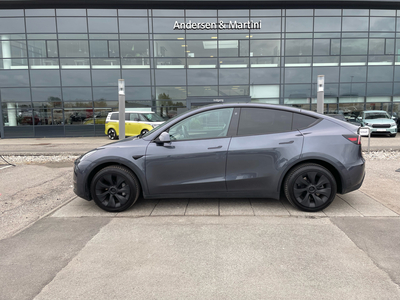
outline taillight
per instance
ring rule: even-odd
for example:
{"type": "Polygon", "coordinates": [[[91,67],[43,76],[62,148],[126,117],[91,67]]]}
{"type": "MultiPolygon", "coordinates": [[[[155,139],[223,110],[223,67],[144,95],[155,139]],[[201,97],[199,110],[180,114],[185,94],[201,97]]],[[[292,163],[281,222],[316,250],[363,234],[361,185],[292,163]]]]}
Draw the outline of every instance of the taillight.
{"type": "Polygon", "coordinates": [[[358,145],[361,145],[361,136],[359,135],[344,135],[342,136],[351,142],[358,145]]]}

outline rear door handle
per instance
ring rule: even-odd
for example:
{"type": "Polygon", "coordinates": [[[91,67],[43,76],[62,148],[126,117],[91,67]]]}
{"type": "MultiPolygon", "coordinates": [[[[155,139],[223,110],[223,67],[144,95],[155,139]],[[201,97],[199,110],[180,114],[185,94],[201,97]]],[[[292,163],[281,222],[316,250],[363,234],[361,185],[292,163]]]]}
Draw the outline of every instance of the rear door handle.
{"type": "Polygon", "coordinates": [[[221,146],[218,146],[214,147],[210,147],[207,149],[218,149],[223,147],[221,146]]]}
{"type": "Polygon", "coordinates": [[[293,139],[292,141],[284,142],[278,143],[281,144],[290,144],[294,143],[293,139]]]}

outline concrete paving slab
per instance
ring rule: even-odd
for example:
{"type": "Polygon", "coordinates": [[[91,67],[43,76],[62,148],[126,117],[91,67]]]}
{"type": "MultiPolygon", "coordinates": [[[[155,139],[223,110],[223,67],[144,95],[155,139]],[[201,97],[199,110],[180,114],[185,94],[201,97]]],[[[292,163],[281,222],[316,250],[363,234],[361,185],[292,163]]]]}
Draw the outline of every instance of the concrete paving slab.
{"type": "Polygon", "coordinates": [[[254,211],[249,200],[244,198],[242,199],[220,199],[220,215],[223,216],[232,216],[237,215],[254,216],[254,211]]]}
{"type": "Polygon", "coordinates": [[[348,194],[342,195],[337,195],[355,209],[360,212],[364,216],[399,216],[398,214],[391,210],[386,207],[377,201],[365,194],[359,191],[355,191],[348,194]]]}
{"type": "Polygon", "coordinates": [[[79,254],[42,290],[35,300],[64,299],[246,299],[400,299],[399,287],[386,274],[339,229],[327,219],[256,217],[201,217],[115,218],[89,241],[79,254]]]}
{"type": "Polygon", "coordinates": [[[331,221],[347,234],[359,248],[366,252],[369,257],[381,268],[388,273],[392,280],[400,286],[400,218],[367,218],[335,218],[331,221]]]}
{"type": "Polygon", "coordinates": [[[281,201],[274,199],[250,199],[250,202],[253,209],[255,215],[258,216],[289,216],[290,214],[281,201]]]}
{"type": "Polygon", "coordinates": [[[185,213],[188,203],[189,199],[163,199],[158,202],[158,203],[151,214],[153,216],[160,216],[165,215],[176,216],[181,215],[182,217],[185,213]]]}
{"type": "Polygon", "coordinates": [[[219,199],[189,199],[189,201],[185,214],[186,215],[208,216],[218,216],[219,214],[219,199]]]}
{"type": "Polygon", "coordinates": [[[329,207],[323,210],[323,211],[327,216],[331,217],[338,216],[336,217],[345,216],[355,216],[362,217],[363,215],[351,206],[345,201],[337,196],[336,196],[334,200],[329,207]]]}
{"type": "Polygon", "coordinates": [[[117,214],[118,217],[137,217],[150,216],[156,206],[159,202],[161,200],[152,200],[138,199],[136,203],[131,207],[127,210],[123,212],[117,214]]]}
{"type": "Polygon", "coordinates": [[[284,206],[290,214],[291,216],[308,217],[326,217],[326,215],[323,211],[315,212],[308,212],[302,211],[298,209],[293,207],[288,201],[286,198],[281,198],[281,201],[284,206]]]}
{"type": "Polygon", "coordinates": [[[68,218],[87,217],[113,217],[117,215],[117,213],[113,213],[107,212],[101,209],[92,201],[89,202],[83,199],[77,199],[64,206],[52,214],[51,217],[59,217],[63,218],[70,217],[68,218]],[[87,202],[86,204],[81,203],[78,202],[79,200],[87,202]]]}
{"type": "Polygon", "coordinates": [[[32,300],[41,290],[41,289],[51,281],[57,273],[69,263],[95,234],[97,234],[101,227],[107,224],[111,220],[108,218],[83,218],[73,219],[69,218],[65,219],[59,218],[46,218],[39,221],[33,226],[14,236],[0,241],[0,299],[5,300],[32,300]]]}

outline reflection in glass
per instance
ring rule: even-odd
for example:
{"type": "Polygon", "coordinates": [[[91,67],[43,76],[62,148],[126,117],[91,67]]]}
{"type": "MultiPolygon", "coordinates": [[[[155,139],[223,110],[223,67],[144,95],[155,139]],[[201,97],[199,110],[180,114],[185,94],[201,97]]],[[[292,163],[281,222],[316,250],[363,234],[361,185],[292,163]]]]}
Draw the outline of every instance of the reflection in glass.
{"type": "Polygon", "coordinates": [[[32,106],[30,102],[10,102],[4,103],[4,101],[2,105],[3,117],[3,122],[5,127],[12,126],[20,126],[33,125],[33,124],[37,125],[41,120],[37,113],[34,114],[33,111],[32,106]]]}
{"type": "Polygon", "coordinates": [[[347,97],[352,96],[350,97],[357,96],[365,96],[366,94],[366,84],[364,83],[344,83],[340,84],[340,94],[339,96],[347,97]]]}
{"type": "Polygon", "coordinates": [[[218,79],[218,75],[217,70],[213,69],[191,69],[187,71],[188,85],[212,85],[217,83],[218,79]]]}
{"type": "Polygon", "coordinates": [[[250,56],[279,56],[280,54],[280,40],[251,40],[250,43],[250,56]]]}
{"type": "Polygon", "coordinates": [[[343,17],[343,25],[342,30],[345,31],[368,31],[368,24],[369,18],[367,17],[343,17]]]}
{"type": "Polygon", "coordinates": [[[317,32],[322,32],[337,31],[341,31],[341,18],[339,17],[315,17],[314,31],[317,32]]]}
{"type": "Polygon", "coordinates": [[[149,57],[149,45],[148,41],[143,41],[133,40],[129,41],[123,40],[125,41],[120,41],[121,51],[121,56],[125,58],[138,57],[149,57]]]}
{"type": "Polygon", "coordinates": [[[86,40],[60,40],[59,43],[59,47],[60,57],[78,57],[76,58],[85,57],[89,57],[89,48],[88,41],[86,40]]]}
{"type": "Polygon", "coordinates": [[[358,55],[367,54],[368,48],[368,39],[343,39],[342,42],[342,55],[358,55]]]}
{"type": "Polygon", "coordinates": [[[370,30],[373,31],[395,31],[395,18],[393,17],[386,17],[388,18],[382,17],[371,17],[370,20],[371,24],[370,25],[370,30]]]}
{"type": "Polygon", "coordinates": [[[286,39],[286,45],[285,54],[288,56],[294,56],[311,55],[312,53],[312,40],[310,39],[300,39],[292,40],[288,39],[287,41],[286,39]]]}
{"type": "Polygon", "coordinates": [[[219,84],[227,85],[232,84],[249,84],[249,71],[246,69],[220,69],[219,74],[219,84]]]}
{"type": "Polygon", "coordinates": [[[391,96],[392,94],[392,88],[393,84],[391,83],[368,83],[367,86],[367,96],[391,96]]]}
{"type": "Polygon", "coordinates": [[[280,69],[278,68],[252,68],[250,71],[250,84],[278,84],[280,81],[280,69]]]}
{"type": "Polygon", "coordinates": [[[249,64],[249,59],[248,57],[234,58],[235,57],[225,58],[221,57],[219,61],[219,64],[220,68],[247,68],[249,64]]]}
{"type": "Polygon", "coordinates": [[[311,85],[309,84],[296,84],[294,85],[290,84],[286,84],[284,87],[284,97],[287,98],[296,98],[294,99],[301,98],[306,98],[311,97],[311,85]]]}
{"type": "Polygon", "coordinates": [[[311,17],[287,17],[286,20],[286,32],[312,32],[313,30],[313,18],[311,17]]]}
{"type": "Polygon", "coordinates": [[[154,41],[154,52],[155,57],[185,57],[186,55],[186,49],[185,45],[186,45],[184,41],[154,41]]]}
{"type": "Polygon", "coordinates": [[[186,99],[186,87],[184,86],[177,86],[171,87],[173,86],[169,87],[157,87],[156,90],[156,99],[159,100],[179,99],[186,99]]]}
{"type": "Polygon", "coordinates": [[[89,32],[92,33],[118,33],[118,27],[117,18],[111,18],[105,17],[101,18],[97,17],[93,17],[93,18],[89,17],[88,20],[88,24],[89,32]]]}
{"type": "Polygon", "coordinates": [[[368,69],[368,76],[367,81],[370,82],[382,82],[387,81],[385,82],[392,81],[393,79],[393,66],[369,66],[368,69]]]}
{"type": "Polygon", "coordinates": [[[57,20],[57,27],[58,33],[87,33],[87,19],[85,18],[78,17],[72,18],[58,17],[57,20]]]}
{"type": "Polygon", "coordinates": [[[148,22],[147,18],[120,18],[118,19],[119,23],[119,32],[122,33],[147,33],[148,31],[148,22]]]}
{"type": "Polygon", "coordinates": [[[216,68],[217,64],[217,59],[215,58],[187,58],[188,69],[189,68],[216,68]]]}
{"type": "Polygon", "coordinates": [[[251,67],[254,68],[259,68],[274,67],[278,67],[280,64],[280,57],[258,57],[256,58],[250,58],[251,67]]]}
{"type": "Polygon", "coordinates": [[[26,18],[26,28],[28,33],[55,33],[56,31],[56,25],[55,18],[53,17],[48,17],[46,18],[26,18]]]}
{"type": "Polygon", "coordinates": [[[233,86],[220,86],[219,89],[219,96],[248,96],[249,94],[249,86],[247,85],[237,85],[233,86]]]}
{"type": "Polygon", "coordinates": [[[218,86],[188,86],[188,96],[218,96],[218,86]]]}

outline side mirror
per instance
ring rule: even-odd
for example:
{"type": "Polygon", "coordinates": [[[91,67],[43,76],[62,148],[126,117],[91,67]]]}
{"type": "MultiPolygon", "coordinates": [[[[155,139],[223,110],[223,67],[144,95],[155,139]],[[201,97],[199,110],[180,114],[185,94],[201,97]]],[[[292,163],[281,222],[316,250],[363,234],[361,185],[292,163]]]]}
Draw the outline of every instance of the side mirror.
{"type": "Polygon", "coordinates": [[[158,145],[168,146],[171,147],[171,141],[170,136],[168,132],[162,132],[159,137],[155,140],[155,143],[158,145]]]}
{"type": "Polygon", "coordinates": [[[357,120],[362,120],[362,117],[360,115],[358,118],[357,116],[357,120]]]}
{"type": "Polygon", "coordinates": [[[397,118],[394,116],[392,116],[392,119],[395,120],[397,118]]]}
{"type": "Polygon", "coordinates": [[[159,137],[159,141],[163,143],[169,143],[171,142],[169,133],[167,132],[162,132],[160,136],[159,137]]]}

